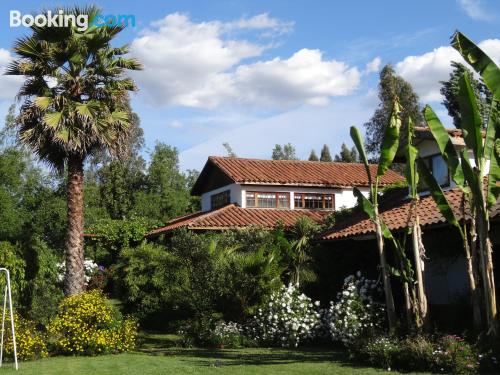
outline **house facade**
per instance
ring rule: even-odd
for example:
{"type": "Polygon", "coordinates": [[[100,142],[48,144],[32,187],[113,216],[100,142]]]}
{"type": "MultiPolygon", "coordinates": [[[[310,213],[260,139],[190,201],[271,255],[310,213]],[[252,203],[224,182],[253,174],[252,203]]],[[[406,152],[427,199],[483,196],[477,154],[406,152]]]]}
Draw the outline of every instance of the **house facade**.
{"type": "MultiPolygon", "coordinates": [[[[279,223],[292,226],[299,217],[306,216],[317,222],[336,210],[353,207],[357,202],[352,189],[356,186],[364,194],[368,195],[369,191],[365,167],[360,163],[346,163],[287,160],[268,160],[231,157],[213,157],[209,157],[192,190],[192,195],[201,196],[201,211],[172,220],[164,227],[151,232],[149,236],[167,233],[177,228],[186,227],[193,230],[218,230],[243,227],[254,225],[265,227],[272,227],[279,223]]],[[[381,185],[384,186],[403,181],[403,177],[393,171],[389,171],[381,180],[381,185]]],[[[371,165],[372,172],[376,173],[377,165],[371,165]]]]}

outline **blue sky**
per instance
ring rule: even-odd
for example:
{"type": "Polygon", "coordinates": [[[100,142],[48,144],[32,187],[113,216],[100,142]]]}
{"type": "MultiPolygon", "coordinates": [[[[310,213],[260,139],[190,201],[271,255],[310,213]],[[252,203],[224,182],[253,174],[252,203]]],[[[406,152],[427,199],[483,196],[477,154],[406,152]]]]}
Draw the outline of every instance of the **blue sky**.
{"type": "MultiPolygon", "coordinates": [[[[459,59],[448,43],[454,30],[459,29],[481,45],[496,61],[500,61],[500,4],[497,0],[389,1],[358,0],[342,1],[153,1],[96,1],[105,14],[134,14],[137,26],[127,28],[117,40],[117,44],[130,43],[133,54],[145,64],[145,70],[134,75],[140,90],[133,98],[133,108],[140,115],[148,149],[152,148],[157,140],[176,146],[181,151],[181,167],[201,169],[208,155],[224,155],[223,142],[229,142],[239,156],[268,158],[275,143],[293,142],[300,157],[306,158],[313,147],[318,151],[325,142],[336,153],[343,141],[349,143],[348,128],[352,125],[362,126],[369,118],[377,104],[376,90],[379,70],[387,63],[393,63],[397,72],[413,84],[423,104],[430,103],[445,118],[446,112],[440,104],[439,80],[446,79],[449,72],[449,61],[459,59]]],[[[3,0],[0,5],[0,68],[12,58],[10,49],[14,40],[28,31],[24,28],[9,27],[9,11],[16,10],[27,13],[75,2],[57,1],[3,0]]],[[[4,115],[16,92],[18,82],[8,77],[0,77],[0,117],[4,115]]]]}

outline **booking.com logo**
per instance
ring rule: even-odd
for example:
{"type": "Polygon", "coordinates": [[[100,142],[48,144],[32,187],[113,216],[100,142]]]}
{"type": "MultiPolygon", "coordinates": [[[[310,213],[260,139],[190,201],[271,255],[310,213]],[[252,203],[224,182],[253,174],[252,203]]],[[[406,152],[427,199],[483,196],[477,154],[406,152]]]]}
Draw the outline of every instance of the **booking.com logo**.
{"type": "Polygon", "coordinates": [[[10,10],[10,27],[20,27],[18,26],[30,27],[34,26],[39,27],[69,27],[70,25],[74,25],[78,31],[85,31],[91,26],[99,27],[110,26],[135,26],[135,15],[103,15],[99,14],[90,21],[88,15],[82,14],[78,15],[70,14],[65,14],[62,9],[57,12],[48,11],[45,13],[36,15],[28,14],[23,14],[18,10],[10,10]]]}

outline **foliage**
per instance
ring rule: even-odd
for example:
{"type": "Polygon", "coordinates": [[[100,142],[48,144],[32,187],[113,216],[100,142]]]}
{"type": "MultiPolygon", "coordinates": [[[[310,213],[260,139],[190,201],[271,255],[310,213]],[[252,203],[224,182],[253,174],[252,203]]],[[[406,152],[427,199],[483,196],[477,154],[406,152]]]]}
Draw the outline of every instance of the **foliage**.
{"type": "Polygon", "coordinates": [[[226,152],[228,157],[237,157],[237,155],[234,151],[230,144],[228,142],[224,142],[222,145],[224,148],[226,152]]]}
{"type": "MultiPolygon", "coordinates": [[[[37,328],[35,322],[22,317],[16,313],[14,315],[15,332],[17,355],[19,360],[33,360],[49,356],[44,336],[37,328]]],[[[4,346],[4,355],[5,359],[11,359],[14,353],[13,346],[12,333],[10,327],[11,323],[9,311],[6,311],[4,346]]],[[[0,317],[3,312],[0,306],[0,317]]]]}
{"type": "Polygon", "coordinates": [[[122,297],[126,302],[132,306],[137,316],[144,318],[151,314],[177,308],[185,303],[186,293],[189,289],[189,271],[183,262],[181,258],[167,251],[164,247],[154,244],[142,243],[137,247],[124,249],[121,253],[118,265],[117,281],[121,281],[122,297]]]}
{"type": "Polygon", "coordinates": [[[316,276],[313,271],[311,265],[312,258],[311,257],[312,242],[319,229],[315,222],[306,217],[300,217],[296,222],[290,231],[291,243],[290,250],[285,261],[289,268],[288,272],[290,276],[290,282],[295,285],[300,285],[300,281],[310,282],[315,280],[316,276]]]}
{"type": "Polygon", "coordinates": [[[380,73],[380,80],[378,88],[378,95],[380,102],[372,117],[364,126],[366,128],[367,140],[366,148],[369,153],[378,155],[386,129],[388,125],[393,106],[394,100],[398,98],[402,108],[401,118],[403,124],[407,124],[409,118],[412,118],[415,123],[419,124],[424,121],[420,112],[420,106],[418,97],[409,83],[399,76],[396,75],[392,66],[388,64],[384,67],[380,73]]]}
{"type": "Polygon", "coordinates": [[[383,304],[379,303],[381,289],[377,281],[367,279],[359,274],[346,277],[342,290],[337,297],[337,301],[332,302],[327,316],[327,321],[333,341],[338,341],[348,347],[357,345],[365,339],[373,336],[382,329],[384,310],[383,304]]]}
{"type": "Polygon", "coordinates": [[[319,161],[319,159],[314,149],[312,150],[311,151],[311,152],[309,156],[308,161],[319,161]]]}
{"type": "Polygon", "coordinates": [[[211,318],[203,318],[187,322],[178,332],[181,336],[182,347],[191,347],[193,344],[204,347],[229,348],[236,348],[254,346],[255,344],[245,333],[245,327],[239,323],[233,322],[226,322],[211,318]]]}
{"type": "MultiPolygon", "coordinates": [[[[22,259],[20,248],[8,242],[2,241],[0,244],[0,266],[9,270],[11,280],[12,296],[15,304],[17,304],[21,297],[24,289],[26,285],[25,274],[26,262],[22,259]]],[[[2,273],[0,280],[0,289],[2,292],[0,294],[3,298],[3,292],[5,284],[4,278],[2,273]]]]}
{"type": "Polygon", "coordinates": [[[440,338],[436,343],[436,347],[433,353],[435,364],[435,370],[457,374],[473,374],[477,372],[478,364],[478,356],[474,349],[463,339],[457,336],[448,335],[440,338]]]}
{"type": "Polygon", "coordinates": [[[294,146],[290,143],[282,145],[276,144],[272,152],[272,157],[270,157],[274,160],[299,160],[297,159],[295,146],[294,146]]]}
{"type": "Polygon", "coordinates": [[[320,161],[325,162],[331,162],[332,160],[331,154],[328,146],[325,144],[322,149],[320,155],[320,161]]]}
{"type": "Polygon", "coordinates": [[[285,347],[296,347],[301,343],[308,339],[312,338],[316,327],[319,323],[319,314],[315,311],[313,303],[308,297],[301,293],[297,287],[290,284],[288,286],[284,286],[277,292],[273,294],[267,303],[262,306],[254,317],[249,330],[249,336],[261,343],[285,347]]]}
{"type": "Polygon", "coordinates": [[[134,319],[123,318],[117,309],[113,307],[100,291],[94,290],[90,292],[74,295],[66,298],[60,303],[56,317],[51,321],[47,328],[50,339],[50,343],[54,351],[61,354],[84,355],[93,355],[125,352],[134,348],[137,334],[137,325],[134,319]]]}
{"type": "Polygon", "coordinates": [[[478,102],[480,114],[483,119],[483,124],[486,124],[486,120],[488,117],[489,108],[491,101],[491,93],[487,87],[481,79],[476,79],[469,68],[463,64],[453,61],[452,60],[451,65],[453,69],[447,81],[441,81],[441,87],[440,92],[444,98],[442,104],[447,108],[449,116],[452,117],[455,128],[461,128],[461,118],[458,98],[459,94],[459,81],[464,73],[469,75],[472,87],[478,102]]]}
{"type": "Polygon", "coordinates": [[[357,163],[359,160],[358,154],[354,145],[350,150],[345,143],[342,143],[340,153],[335,155],[334,160],[336,162],[357,163]]]}
{"type": "MultiPolygon", "coordinates": [[[[92,277],[95,275],[99,268],[99,265],[96,263],[91,259],[85,259],[83,264],[84,268],[84,284],[86,287],[89,283],[92,277]]],[[[64,278],[66,271],[66,266],[65,262],[62,262],[57,264],[58,274],[58,281],[61,282],[65,279],[64,278]]]]}

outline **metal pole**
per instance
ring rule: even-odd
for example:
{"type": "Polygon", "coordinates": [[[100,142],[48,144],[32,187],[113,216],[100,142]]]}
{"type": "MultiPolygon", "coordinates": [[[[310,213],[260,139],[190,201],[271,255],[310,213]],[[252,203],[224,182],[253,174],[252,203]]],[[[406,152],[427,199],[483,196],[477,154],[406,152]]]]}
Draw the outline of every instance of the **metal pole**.
{"type": "MultiPolygon", "coordinates": [[[[5,272],[6,276],[6,291],[8,295],[10,315],[11,321],[11,330],[13,346],[14,355],[15,369],[18,370],[17,348],[16,343],[15,332],[14,315],[12,303],[11,287],[10,278],[10,274],[8,270],[4,268],[0,268],[0,272],[5,272]]],[[[4,305],[2,325],[2,340],[3,342],[4,324],[5,316],[5,312],[6,298],[4,298],[4,305]]],[[[2,347],[3,350],[3,344],[2,347]]],[[[8,296],[3,296],[6,297],[8,296]]]]}
{"type": "Polygon", "coordinates": [[[6,306],[7,298],[7,286],[6,284],[4,291],[3,307],[2,312],[2,317],[1,332],[0,351],[0,367],[2,366],[3,358],[3,347],[4,341],[5,321],[6,306]]]}

